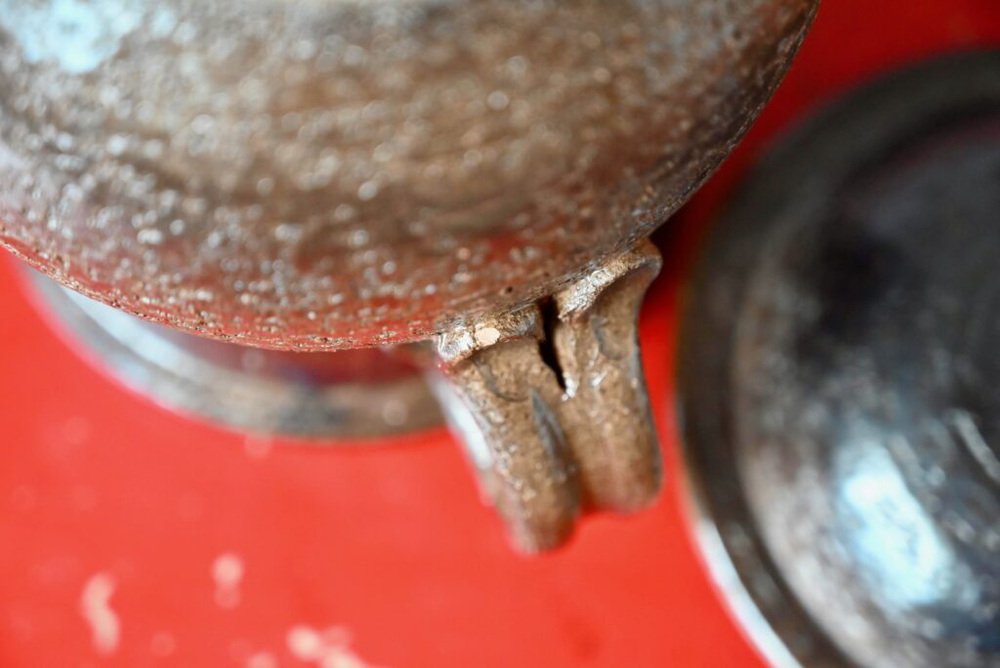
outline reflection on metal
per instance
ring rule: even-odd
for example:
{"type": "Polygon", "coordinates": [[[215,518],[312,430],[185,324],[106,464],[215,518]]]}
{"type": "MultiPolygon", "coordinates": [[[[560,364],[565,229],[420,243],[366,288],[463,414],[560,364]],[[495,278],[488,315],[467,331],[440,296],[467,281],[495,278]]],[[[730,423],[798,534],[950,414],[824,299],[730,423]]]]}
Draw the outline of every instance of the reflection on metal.
{"type": "Polygon", "coordinates": [[[1000,666],[1000,485],[997,474],[1000,445],[1000,287],[1000,53],[982,53],[939,60],[879,82],[834,107],[792,137],[763,163],[719,227],[690,291],[680,353],[680,381],[690,477],[706,553],[739,614],[777,665],[899,667],[1000,666]]]}
{"type": "Polygon", "coordinates": [[[970,574],[952,556],[946,544],[946,539],[936,527],[933,516],[910,491],[907,482],[891,457],[887,444],[862,440],[846,441],[836,446],[831,466],[841,483],[834,502],[835,515],[849,531],[844,545],[863,567],[859,574],[873,592],[883,598],[886,605],[894,607],[910,607],[934,603],[941,598],[959,595],[949,589],[971,581],[970,574]]]}
{"type": "Polygon", "coordinates": [[[279,435],[314,439],[354,439],[403,434],[441,424],[440,411],[419,370],[398,358],[375,350],[342,351],[335,353],[297,353],[263,350],[207,340],[154,325],[64,289],[46,277],[32,273],[33,283],[48,310],[101,367],[109,370],[126,385],[164,407],[221,425],[266,436],[279,435]]]}

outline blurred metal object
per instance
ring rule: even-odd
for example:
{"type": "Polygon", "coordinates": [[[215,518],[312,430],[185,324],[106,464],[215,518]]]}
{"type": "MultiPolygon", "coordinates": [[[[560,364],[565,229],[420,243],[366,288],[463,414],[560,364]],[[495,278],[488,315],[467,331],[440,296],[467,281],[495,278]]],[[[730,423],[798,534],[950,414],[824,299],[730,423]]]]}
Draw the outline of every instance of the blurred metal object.
{"type": "Polygon", "coordinates": [[[134,315],[203,336],[265,348],[315,352],[431,340],[457,341],[572,294],[531,336],[476,338],[469,364],[485,363],[516,396],[532,396],[530,405],[479,390],[476,374],[446,351],[441,366],[477,427],[459,430],[469,442],[484,437],[493,454],[488,481],[503,480],[499,503],[524,548],[552,547],[566,536],[579,508],[560,476],[579,470],[588,508],[630,509],[649,501],[659,484],[659,464],[634,334],[638,303],[655,265],[644,239],[700,185],[739,139],[781,79],[815,12],[817,0],[754,0],[708,3],[697,0],[253,0],[237,3],[185,0],[0,0],[0,242],[64,285],[134,315]],[[549,372],[537,354],[520,351],[556,335],[554,367],[609,378],[574,397],[547,380],[544,398],[531,383],[549,372]],[[556,442],[565,442],[575,456],[551,467],[543,462],[556,442]],[[612,345],[595,338],[604,330],[626,337],[612,345]],[[623,272],[623,257],[644,260],[623,272]]]}
{"type": "Polygon", "coordinates": [[[775,665],[819,666],[1000,666],[1000,356],[1000,213],[1000,52],[959,55],[931,62],[874,83],[818,116],[767,157],[719,225],[688,296],[680,359],[680,389],[691,486],[700,515],[699,530],[708,559],[735,608],[775,665]]]}
{"type": "Polygon", "coordinates": [[[429,392],[421,370],[402,357],[375,348],[326,353],[297,353],[238,346],[196,336],[146,322],[64,288],[47,277],[31,271],[30,281],[45,313],[83,347],[88,357],[128,387],[163,407],[226,427],[248,432],[262,439],[278,436],[308,439],[313,443],[336,445],[346,439],[367,439],[411,433],[440,425],[442,420],[435,397],[429,392]]]}

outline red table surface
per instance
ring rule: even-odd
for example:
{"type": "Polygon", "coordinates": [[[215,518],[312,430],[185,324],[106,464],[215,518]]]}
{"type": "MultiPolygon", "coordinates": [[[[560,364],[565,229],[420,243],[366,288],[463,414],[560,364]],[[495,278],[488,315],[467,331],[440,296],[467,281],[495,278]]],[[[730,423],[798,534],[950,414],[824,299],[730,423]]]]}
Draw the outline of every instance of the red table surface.
{"type": "Polygon", "coordinates": [[[277,442],[266,457],[248,455],[245,437],[171,414],[128,392],[80,359],[30,306],[11,260],[0,263],[0,622],[0,667],[113,665],[252,666],[319,665],[324,655],[328,666],[758,666],[764,663],[727,612],[692,544],[680,480],[672,382],[677,286],[703,222],[770,137],[829,96],[873,74],[932,53],[1000,42],[1000,4],[995,0],[827,0],[791,74],[740,150],[679,218],[682,234],[666,234],[668,265],[643,315],[645,359],[668,468],[666,491],[654,508],[631,517],[602,517],[587,521],[570,547],[551,555],[528,559],[510,552],[497,518],[481,505],[466,463],[449,437],[440,430],[373,446],[320,448],[277,442]],[[232,555],[243,568],[237,587],[219,597],[216,566],[220,555],[232,555]],[[329,632],[328,652],[316,651],[310,629],[329,632]],[[95,622],[118,632],[104,645],[92,634],[95,622]]]}

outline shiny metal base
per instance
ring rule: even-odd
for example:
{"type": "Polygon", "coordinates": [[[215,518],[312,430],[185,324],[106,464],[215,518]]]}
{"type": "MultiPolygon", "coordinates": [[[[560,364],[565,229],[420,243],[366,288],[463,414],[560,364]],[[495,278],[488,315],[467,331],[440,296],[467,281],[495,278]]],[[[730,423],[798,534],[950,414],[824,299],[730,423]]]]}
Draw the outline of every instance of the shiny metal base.
{"type": "Polygon", "coordinates": [[[705,555],[734,609],[775,666],[1000,667],[1000,355],[1000,52],[962,55],[932,62],[872,84],[813,120],[766,159],[720,224],[688,295],[680,356],[680,386],[690,485],[705,555]]]}
{"type": "Polygon", "coordinates": [[[402,434],[441,425],[442,420],[438,404],[428,389],[421,371],[397,355],[373,349],[325,353],[299,353],[259,349],[205,339],[152,324],[72,292],[32,271],[29,278],[45,310],[94,363],[133,390],[166,408],[222,426],[263,435],[287,436],[336,442],[402,434]]]}

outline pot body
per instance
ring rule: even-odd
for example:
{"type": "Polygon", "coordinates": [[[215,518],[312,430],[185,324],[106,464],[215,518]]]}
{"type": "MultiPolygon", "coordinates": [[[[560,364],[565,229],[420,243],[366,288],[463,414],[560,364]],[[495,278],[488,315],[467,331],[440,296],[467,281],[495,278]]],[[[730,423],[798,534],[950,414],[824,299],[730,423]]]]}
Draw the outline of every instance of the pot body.
{"type": "Polygon", "coordinates": [[[197,2],[193,0],[1,0],[0,13],[0,242],[71,288],[137,315],[197,333],[260,346],[319,350],[418,340],[497,308],[514,307],[551,293],[647,235],[683,202],[729,151],[775,87],[815,10],[812,0],[757,0],[735,3],[569,0],[537,2],[430,0],[197,2]]]}

